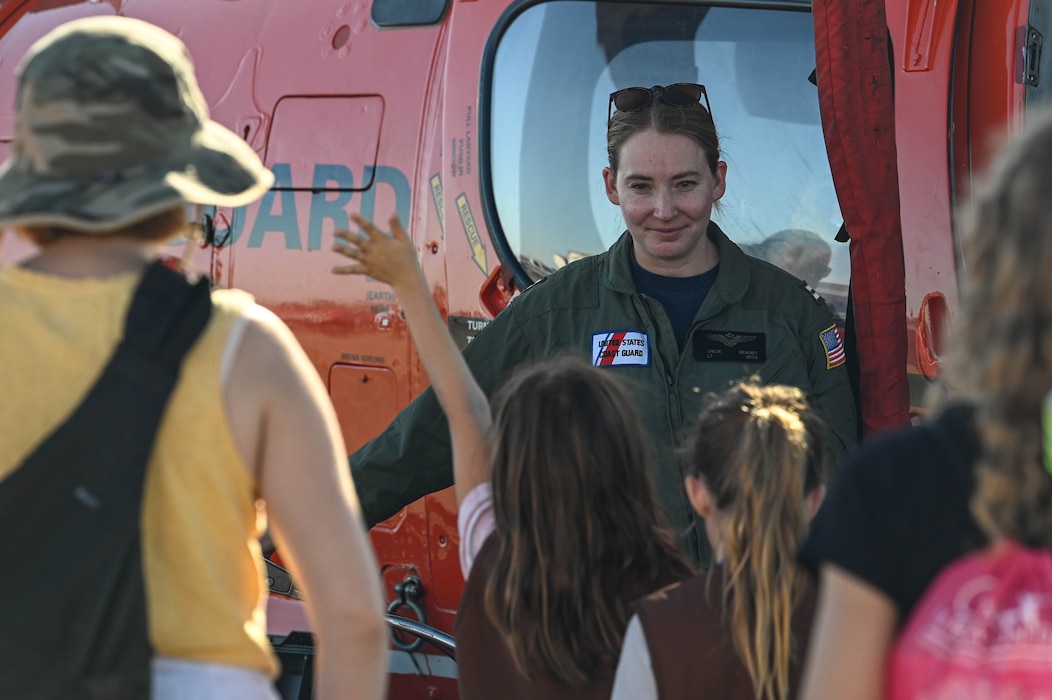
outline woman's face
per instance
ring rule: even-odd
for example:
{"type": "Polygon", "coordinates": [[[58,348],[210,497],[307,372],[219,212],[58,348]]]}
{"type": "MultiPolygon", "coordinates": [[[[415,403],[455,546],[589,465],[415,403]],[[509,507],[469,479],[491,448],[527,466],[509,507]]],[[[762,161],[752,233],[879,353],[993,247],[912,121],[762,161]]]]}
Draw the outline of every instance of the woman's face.
{"type": "Polygon", "coordinates": [[[610,168],[604,168],[603,175],[607,196],[612,203],[619,205],[633,241],[636,260],[645,269],[656,274],[678,277],[702,274],[719,261],[715,246],[706,236],[713,203],[722,197],[726,188],[726,163],[719,161],[715,175],[710,171],[704,150],[694,139],[682,134],[665,134],[650,129],[631,135],[621,147],[619,169],[616,176],[610,168]]]}

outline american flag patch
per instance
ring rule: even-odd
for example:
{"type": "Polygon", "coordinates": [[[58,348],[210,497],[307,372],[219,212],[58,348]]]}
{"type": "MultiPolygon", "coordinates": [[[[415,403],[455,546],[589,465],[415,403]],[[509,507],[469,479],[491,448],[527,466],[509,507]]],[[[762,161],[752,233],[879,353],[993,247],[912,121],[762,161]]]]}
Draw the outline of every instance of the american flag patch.
{"type": "Polygon", "coordinates": [[[827,362],[827,369],[831,369],[842,365],[846,360],[846,355],[843,340],[839,331],[835,324],[820,333],[820,339],[826,352],[827,362]]]}

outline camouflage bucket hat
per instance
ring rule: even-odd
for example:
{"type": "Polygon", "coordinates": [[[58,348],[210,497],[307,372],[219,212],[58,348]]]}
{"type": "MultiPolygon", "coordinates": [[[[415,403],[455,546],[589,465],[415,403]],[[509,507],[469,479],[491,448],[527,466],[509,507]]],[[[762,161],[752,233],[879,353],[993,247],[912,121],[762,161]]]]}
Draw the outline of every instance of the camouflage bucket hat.
{"type": "Polygon", "coordinates": [[[208,108],[195,79],[191,60],[182,42],[164,30],[142,21],[120,17],[94,17],[73,21],[55,29],[32,46],[18,68],[16,132],[11,155],[0,168],[0,225],[51,225],[89,232],[108,232],[186,202],[236,207],[255,201],[272,185],[273,177],[250,146],[226,128],[209,119],[208,108]]]}

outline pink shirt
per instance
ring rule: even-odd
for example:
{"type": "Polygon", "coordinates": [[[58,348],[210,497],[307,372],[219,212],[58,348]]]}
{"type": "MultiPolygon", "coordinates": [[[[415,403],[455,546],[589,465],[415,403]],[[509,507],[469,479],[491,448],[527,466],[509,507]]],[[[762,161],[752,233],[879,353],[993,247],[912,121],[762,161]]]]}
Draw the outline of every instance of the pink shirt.
{"type": "Polygon", "coordinates": [[[460,540],[459,553],[462,572],[465,581],[469,577],[470,571],[477,555],[485,541],[495,529],[492,490],[491,484],[487,481],[480,484],[471,490],[460,505],[458,516],[458,527],[460,540]]]}

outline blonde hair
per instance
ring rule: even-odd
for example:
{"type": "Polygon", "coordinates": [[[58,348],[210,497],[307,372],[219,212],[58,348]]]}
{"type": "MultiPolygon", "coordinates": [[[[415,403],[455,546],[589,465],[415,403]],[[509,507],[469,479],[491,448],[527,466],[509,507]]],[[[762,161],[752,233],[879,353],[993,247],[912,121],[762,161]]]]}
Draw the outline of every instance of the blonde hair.
{"type": "Polygon", "coordinates": [[[573,687],[592,683],[616,663],[630,614],[629,603],[665,583],[691,575],[692,569],[678,549],[670,530],[664,526],[648,474],[649,443],[631,397],[618,379],[581,359],[562,356],[516,370],[495,397],[493,478],[496,558],[485,587],[485,604],[488,616],[503,637],[518,669],[527,678],[536,668],[573,687]]]}
{"type": "Polygon", "coordinates": [[[1044,114],[1005,147],[962,216],[962,242],[965,258],[966,281],[945,374],[951,389],[977,403],[976,424],[981,444],[972,509],[978,523],[990,536],[1007,536],[1030,546],[1052,547],[1052,479],[1043,464],[1042,405],[1052,386],[1052,208],[1047,204],[1052,191],[1052,115],[1044,114]]]}
{"type": "Polygon", "coordinates": [[[778,385],[760,386],[748,379],[719,394],[707,396],[700,414],[693,449],[693,470],[704,480],[724,518],[724,613],[729,621],[734,646],[752,679],[757,698],[784,700],[788,696],[790,662],[801,640],[792,640],[791,619],[805,589],[805,575],[796,565],[796,553],[808,530],[807,496],[824,483],[828,465],[826,426],[799,388],[778,385]]]}

